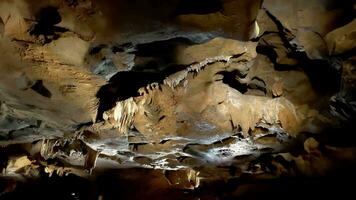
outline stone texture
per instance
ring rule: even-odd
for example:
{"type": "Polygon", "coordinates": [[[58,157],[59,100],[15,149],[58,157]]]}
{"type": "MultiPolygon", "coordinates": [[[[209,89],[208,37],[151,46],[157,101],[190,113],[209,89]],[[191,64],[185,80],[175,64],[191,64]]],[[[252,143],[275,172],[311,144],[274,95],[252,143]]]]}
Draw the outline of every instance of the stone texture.
{"type": "Polygon", "coordinates": [[[332,55],[337,54],[341,54],[351,50],[354,48],[354,44],[356,39],[355,34],[355,30],[356,22],[354,19],[353,21],[346,25],[335,30],[334,30],[326,35],[325,38],[328,47],[329,53],[330,54],[332,55]]]}
{"type": "Polygon", "coordinates": [[[303,192],[306,188],[298,180],[342,174],[349,175],[355,165],[354,121],[356,117],[355,90],[354,21],[351,14],[355,7],[348,2],[336,2],[331,0],[293,1],[270,0],[260,1],[231,0],[215,1],[156,0],[138,1],[55,0],[51,1],[8,0],[0,2],[0,182],[0,196],[15,195],[23,183],[34,191],[56,191],[45,181],[70,180],[56,196],[60,199],[68,199],[67,193],[74,199],[108,199],[112,198],[133,199],[151,198],[164,199],[168,196],[174,199],[229,199],[251,197],[259,192],[276,190],[290,194],[285,180],[295,180],[303,192]],[[37,189],[26,185],[27,181],[44,181],[37,189]],[[281,189],[275,184],[283,185],[286,190],[281,189]]]}
{"type": "Polygon", "coordinates": [[[51,53],[56,57],[57,57],[60,62],[66,64],[78,66],[82,66],[84,63],[84,57],[87,51],[88,51],[89,45],[87,42],[80,39],[76,37],[63,37],[51,43],[46,47],[45,46],[45,51],[47,51],[51,53]]]}

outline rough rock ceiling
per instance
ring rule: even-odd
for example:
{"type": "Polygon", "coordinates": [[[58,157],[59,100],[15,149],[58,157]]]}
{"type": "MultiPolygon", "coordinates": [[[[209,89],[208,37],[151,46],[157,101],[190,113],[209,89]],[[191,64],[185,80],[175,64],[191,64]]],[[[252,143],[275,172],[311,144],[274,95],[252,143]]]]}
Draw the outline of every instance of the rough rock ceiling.
{"type": "Polygon", "coordinates": [[[281,185],[286,195],[295,187],[308,191],[308,184],[303,188],[305,181],[319,181],[326,177],[354,177],[355,173],[349,172],[355,165],[356,156],[355,129],[356,107],[355,92],[356,76],[355,65],[356,27],[355,14],[356,4],[352,1],[314,0],[127,0],[114,1],[84,0],[1,0],[0,5],[0,147],[0,198],[13,199],[25,196],[47,199],[39,187],[60,199],[140,199],[149,197],[159,199],[210,199],[257,198],[256,191],[273,196],[281,185]]]}

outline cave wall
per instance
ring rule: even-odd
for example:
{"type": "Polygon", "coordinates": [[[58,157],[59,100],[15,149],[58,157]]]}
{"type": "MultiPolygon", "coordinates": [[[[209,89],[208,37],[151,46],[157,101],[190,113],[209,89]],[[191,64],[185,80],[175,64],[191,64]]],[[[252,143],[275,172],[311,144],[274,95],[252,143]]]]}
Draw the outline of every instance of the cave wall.
{"type": "MultiPolygon", "coordinates": [[[[232,181],[247,176],[247,180],[278,180],[282,177],[326,176],[329,172],[353,166],[355,155],[354,128],[355,112],[355,6],[352,1],[337,2],[332,0],[292,1],[270,0],[212,0],[204,1],[168,0],[113,1],[81,0],[6,0],[0,2],[0,116],[1,176],[7,179],[35,178],[69,174],[85,178],[99,176],[106,171],[116,169],[121,181],[135,181],[122,175],[128,170],[135,177],[141,173],[157,178],[151,183],[172,193],[176,189],[199,190],[224,181],[232,181]]],[[[233,197],[241,195],[233,185],[229,194],[233,197]]]]}

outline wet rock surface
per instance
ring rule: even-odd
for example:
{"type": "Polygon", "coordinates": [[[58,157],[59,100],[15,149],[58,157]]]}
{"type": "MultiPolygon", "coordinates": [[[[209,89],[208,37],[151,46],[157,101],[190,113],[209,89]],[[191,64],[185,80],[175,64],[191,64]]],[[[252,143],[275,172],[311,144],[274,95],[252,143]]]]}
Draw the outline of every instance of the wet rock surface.
{"type": "Polygon", "coordinates": [[[48,195],[55,199],[141,199],[146,198],[171,199],[253,199],[263,197],[284,198],[294,193],[296,198],[304,198],[300,191],[313,197],[351,194],[351,187],[341,180],[355,178],[356,142],[354,121],[356,117],[355,82],[355,7],[352,1],[338,2],[332,0],[292,1],[271,0],[257,1],[240,0],[202,1],[169,0],[127,1],[65,0],[51,1],[7,0],[0,3],[0,199],[17,199],[25,196],[37,199],[48,199],[48,195]]]}

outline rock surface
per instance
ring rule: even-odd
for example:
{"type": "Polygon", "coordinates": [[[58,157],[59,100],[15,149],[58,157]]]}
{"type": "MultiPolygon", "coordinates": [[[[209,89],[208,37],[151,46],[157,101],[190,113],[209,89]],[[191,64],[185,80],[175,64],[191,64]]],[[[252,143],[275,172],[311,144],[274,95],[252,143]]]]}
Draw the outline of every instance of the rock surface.
{"type": "MultiPolygon", "coordinates": [[[[135,1],[63,0],[7,0],[0,3],[0,198],[11,199],[34,195],[39,191],[30,184],[38,185],[50,194],[60,187],[64,189],[53,199],[136,199],[149,198],[164,199],[168,195],[175,199],[212,199],[257,198],[255,190],[266,196],[278,193],[278,185],[283,185],[283,194],[296,192],[295,188],[307,189],[301,185],[304,180],[320,180],[324,177],[352,177],[356,154],[354,129],[356,116],[355,83],[355,7],[351,1],[341,3],[331,0],[294,1],[271,0],[204,0],[135,1]]],[[[323,190],[315,189],[315,194],[323,190]]]]}

